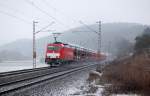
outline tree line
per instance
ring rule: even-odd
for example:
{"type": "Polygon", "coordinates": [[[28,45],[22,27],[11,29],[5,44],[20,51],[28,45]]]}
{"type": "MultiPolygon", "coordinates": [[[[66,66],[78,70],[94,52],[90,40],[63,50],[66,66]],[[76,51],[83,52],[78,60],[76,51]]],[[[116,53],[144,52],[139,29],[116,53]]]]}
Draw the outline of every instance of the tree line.
{"type": "Polygon", "coordinates": [[[136,37],[135,40],[136,40],[134,48],[135,54],[143,53],[146,52],[150,52],[150,27],[146,27],[148,28],[145,28],[142,34],[142,35],[136,37]]]}

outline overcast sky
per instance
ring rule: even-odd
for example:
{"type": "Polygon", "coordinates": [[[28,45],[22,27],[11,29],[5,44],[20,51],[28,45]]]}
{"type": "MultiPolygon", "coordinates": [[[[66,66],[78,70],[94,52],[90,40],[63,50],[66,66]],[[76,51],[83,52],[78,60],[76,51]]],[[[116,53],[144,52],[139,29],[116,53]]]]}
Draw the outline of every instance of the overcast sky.
{"type": "MultiPolygon", "coordinates": [[[[72,28],[82,25],[78,22],[81,20],[86,23],[88,24],[92,24],[101,19],[103,23],[116,22],[128,22],[145,24],[150,25],[150,0],[0,0],[0,45],[19,39],[27,38],[32,38],[32,21],[35,20],[39,22],[36,26],[36,30],[38,30],[48,25],[52,22],[56,22],[50,26],[47,30],[54,30],[58,32],[72,28]]],[[[44,36],[50,35],[50,31],[49,33],[43,32],[43,33],[36,34],[38,38],[44,36]]]]}

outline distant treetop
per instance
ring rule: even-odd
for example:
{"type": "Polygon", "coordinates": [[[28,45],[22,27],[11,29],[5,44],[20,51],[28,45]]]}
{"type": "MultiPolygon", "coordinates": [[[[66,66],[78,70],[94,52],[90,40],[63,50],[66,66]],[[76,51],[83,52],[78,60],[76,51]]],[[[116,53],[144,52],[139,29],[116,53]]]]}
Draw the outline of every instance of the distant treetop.
{"type": "Polygon", "coordinates": [[[137,53],[142,52],[148,50],[150,50],[150,28],[148,27],[146,28],[145,28],[142,35],[141,36],[137,36],[135,40],[136,40],[135,47],[136,54],[137,53]]]}

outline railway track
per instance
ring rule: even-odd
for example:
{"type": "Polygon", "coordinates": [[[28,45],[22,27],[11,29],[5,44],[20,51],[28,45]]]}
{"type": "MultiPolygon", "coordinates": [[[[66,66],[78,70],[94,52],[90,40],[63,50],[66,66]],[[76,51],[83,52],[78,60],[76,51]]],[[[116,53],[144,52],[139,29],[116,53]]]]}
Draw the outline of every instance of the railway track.
{"type": "Polygon", "coordinates": [[[48,69],[51,67],[42,67],[42,68],[28,69],[20,70],[8,72],[4,72],[0,73],[0,77],[11,75],[19,74],[29,72],[38,71],[48,69]]]}
{"type": "Polygon", "coordinates": [[[6,94],[7,93],[12,92],[16,90],[20,89],[24,87],[31,86],[40,82],[42,82],[48,80],[49,80],[60,77],[61,76],[69,74],[74,72],[79,71],[86,68],[91,67],[96,65],[95,63],[93,64],[87,64],[83,65],[85,64],[78,66],[69,66],[54,68],[47,67],[34,69],[32,71],[31,69],[18,71],[13,71],[11,74],[10,72],[0,73],[0,95],[6,94]]]}

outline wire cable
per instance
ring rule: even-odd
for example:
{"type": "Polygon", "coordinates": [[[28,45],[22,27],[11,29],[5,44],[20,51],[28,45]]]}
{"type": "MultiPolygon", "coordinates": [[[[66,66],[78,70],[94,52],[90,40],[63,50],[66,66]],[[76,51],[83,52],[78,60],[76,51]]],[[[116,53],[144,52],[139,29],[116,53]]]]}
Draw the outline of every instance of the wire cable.
{"type": "Polygon", "coordinates": [[[81,21],[78,22],[80,23],[90,30],[96,33],[96,34],[100,34],[98,32],[91,28],[87,25],[81,21]]]}
{"type": "Polygon", "coordinates": [[[32,24],[32,23],[20,17],[16,16],[4,11],[0,10],[0,13],[6,15],[10,17],[12,17],[21,21],[28,24],[32,24]]]}
{"type": "MultiPolygon", "coordinates": [[[[67,18],[70,18],[70,16],[66,15],[60,10],[59,10],[56,8],[52,6],[50,5],[52,4],[48,4],[50,3],[45,0],[41,0],[45,5],[49,7],[55,11],[59,13],[67,18]]],[[[78,22],[77,21],[72,18],[73,23],[74,22],[78,22]]]]}
{"type": "MultiPolygon", "coordinates": [[[[15,13],[19,13],[21,16],[23,13],[23,17],[24,15],[26,19],[26,17],[24,13],[25,12],[23,12],[19,10],[14,8],[2,3],[0,3],[0,7],[3,7],[12,11],[15,13]]],[[[28,19],[30,18],[28,17],[27,17],[28,19]]]]}
{"type": "Polygon", "coordinates": [[[55,23],[53,22],[52,22],[46,26],[42,28],[38,31],[35,33],[38,33],[44,30],[53,24],[55,23]]]}
{"type": "Polygon", "coordinates": [[[47,12],[43,10],[39,7],[29,0],[25,0],[27,3],[34,7],[38,10],[52,19],[63,25],[64,25],[64,24],[54,17],[47,12]]]}

